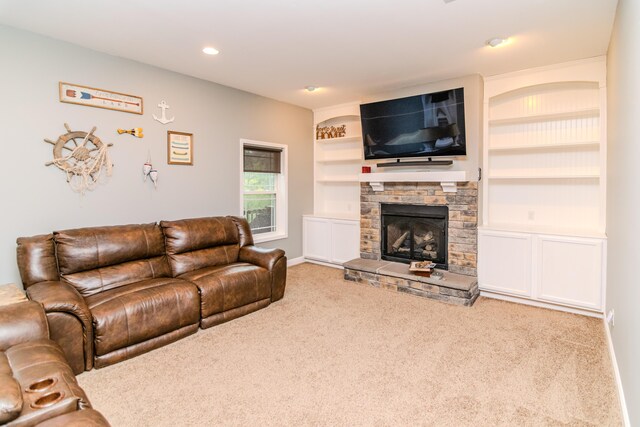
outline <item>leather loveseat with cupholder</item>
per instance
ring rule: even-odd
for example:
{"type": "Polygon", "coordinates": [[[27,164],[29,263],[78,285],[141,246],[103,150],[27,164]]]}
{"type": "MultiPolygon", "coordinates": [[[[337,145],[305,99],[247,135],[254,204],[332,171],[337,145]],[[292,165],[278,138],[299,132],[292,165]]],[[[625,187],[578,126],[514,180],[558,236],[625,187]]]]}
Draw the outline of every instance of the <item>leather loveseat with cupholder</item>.
{"type": "Polygon", "coordinates": [[[0,306],[0,425],[15,427],[39,426],[44,427],[91,426],[97,427],[109,425],[102,415],[93,409],[83,389],[79,386],[62,350],[54,341],[50,340],[47,321],[41,305],[32,301],[26,301],[9,305],[0,306]]]}

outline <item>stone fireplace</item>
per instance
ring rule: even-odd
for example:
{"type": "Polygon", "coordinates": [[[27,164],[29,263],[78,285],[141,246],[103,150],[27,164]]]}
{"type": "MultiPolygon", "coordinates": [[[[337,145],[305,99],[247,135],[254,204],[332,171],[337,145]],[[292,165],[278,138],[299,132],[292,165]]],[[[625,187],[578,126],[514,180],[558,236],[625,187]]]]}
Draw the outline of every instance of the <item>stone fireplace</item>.
{"type": "Polygon", "coordinates": [[[385,289],[464,306],[472,306],[479,294],[476,275],[477,259],[477,231],[478,197],[477,182],[457,182],[457,192],[444,191],[440,182],[385,182],[383,186],[376,186],[376,191],[367,183],[361,183],[361,226],[360,257],[344,264],[344,278],[348,281],[358,282],[385,289]],[[410,273],[408,264],[412,259],[429,260],[436,262],[439,273],[430,277],[423,277],[410,273]]]}
{"type": "Polygon", "coordinates": [[[478,191],[476,182],[459,182],[455,193],[444,192],[439,182],[400,183],[386,182],[383,191],[374,191],[368,183],[361,183],[361,231],[360,254],[363,259],[379,260],[383,259],[406,262],[410,260],[411,256],[407,257],[407,250],[417,256],[416,246],[423,246],[423,241],[416,245],[416,240],[424,239],[429,231],[433,231],[435,242],[431,242],[430,250],[419,249],[423,259],[431,259],[436,255],[435,263],[439,264],[438,268],[447,268],[451,272],[476,277],[477,259],[477,235],[478,191]],[[383,222],[383,209],[404,213],[413,212],[412,206],[434,208],[432,216],[447,217],[446,229],[437,233],[438,218],[422,219],[418,231],[422,236],[407,243],[405,238],[397,248],[403,247],[402,252],[397,251],[390,253],[383,251],[383,245],[387,249],[398,241],[406,231],[407,225],[399,227],[404,230],[400,235],[388,233],[389,224],[383,222]],[[434,249],[444,252],[446,249],[445,255],[434,253],[434,249]]]}
{"type": "Polygon", "coordinates": [[[454,193],[448,187],[445,192],[440,182],[385,182],[383,186],[375,186],[376,192],[368,183],[362,183],[360,189],[360,257],[344,264],[344,278],[349,281],[365,283],[376,287],[458,305],[471,306],[480,295],[476,273],[478,230],[478,182],[458,182],[454,193]],[[408,263],[413,259],[431,260],[437,263],[438,273],[428,278],[410,273],[408,263]]]}

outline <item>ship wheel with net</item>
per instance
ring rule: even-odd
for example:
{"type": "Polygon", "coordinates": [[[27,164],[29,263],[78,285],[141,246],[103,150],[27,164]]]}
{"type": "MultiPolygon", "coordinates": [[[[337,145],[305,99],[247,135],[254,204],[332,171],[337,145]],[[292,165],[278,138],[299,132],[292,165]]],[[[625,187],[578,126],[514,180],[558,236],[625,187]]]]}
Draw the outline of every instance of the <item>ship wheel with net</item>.
{"type": "Polygon", "coordinates": [[[83,192],[88,189],[93,189],[97,183],[103,169],[106,169],[107,175],[111,175],[112,166],[107,149],[114,144],[105,144],[95,134],[96,126],[89,132],[71,130],[67,123],[63,124],[68,132],[59,136],[56,142],[45,138],[45,142],[53,144],[53,161],[47,162],[45,166],[54,165],[65,172],[67,176],[67,181],[75,191],[83,192]]]}

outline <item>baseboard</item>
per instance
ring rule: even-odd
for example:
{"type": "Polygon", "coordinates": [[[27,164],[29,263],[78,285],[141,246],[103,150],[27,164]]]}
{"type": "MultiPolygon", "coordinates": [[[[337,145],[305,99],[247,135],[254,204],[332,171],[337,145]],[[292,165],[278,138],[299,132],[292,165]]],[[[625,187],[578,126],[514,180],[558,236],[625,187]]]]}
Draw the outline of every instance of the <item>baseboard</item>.
{"type": "Polygon", "coordinates": [[[300,256],[300,257],[289,259],[287,261],[287,267],[291,267],[296,265],[304,263],[305,261],[304,257],[300,256]]]}
{"type": "Polygon", "coordinates": [[[304,262],[312,263],[315,264],[329,267],[339,269],[343,269],[343,266],[341,265],[324,262],[310,259],[304,259],[304,262]]]}
{"type": "Polygon", "coordinates": [[[480,290],[480,296],[508,301],[521,304],[544,308],[572,313],[591,317],[602,318],[605,316],[600,312],[554,304],[531,300],[526,298],[508,295],[485,290],[480,290]]]}
{"type": "Polygon", "coordinates": [[[288,260],[287,267],[291,267],[296,265],[301,264],[306,262],[315,264],[329,267],[339,269],[343,269],[342,265],[335,264],[309,259],[302,257],[299,257],[288,260]]]}
{"type": "Polygon", "coordinates": [[[619,397],[623,419],[625,427],[629,427],[631,426],[627,407],[624,395],[623,388],[616,358],[614,349],[609,325],[606,319],[603,319],[611,361],[614,372],[614,375],[619,397]]]}

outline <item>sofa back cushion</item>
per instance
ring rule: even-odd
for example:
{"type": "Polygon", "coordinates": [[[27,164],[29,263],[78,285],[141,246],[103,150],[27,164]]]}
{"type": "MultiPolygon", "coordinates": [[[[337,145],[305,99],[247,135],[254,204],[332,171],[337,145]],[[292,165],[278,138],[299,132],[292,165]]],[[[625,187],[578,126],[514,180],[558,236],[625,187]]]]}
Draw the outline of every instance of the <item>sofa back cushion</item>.
{"type": "Polygon", "coordinates": [[[22,281],[25,288],[39,282],[59,280],[55,250],[52,234],[29,237],[21,237],[17,239],[17,261],[22,281]]]}
{"type": "Polygon", "coordinates": [[[59,270],[63,279],[75,287],[84,297],[142,280],[170,276],[170,269],[165,255],[164,238],[162,231],[156,223],[149,224],[97,227],[58,231],[54,233],[59,270]]]}
{"type": "Polygon", "coordinates": [[[210,217],[208,218],[199,218],[171,221],[160,221],[166,240],[166,251],[174,277],[192,271],[212,266],[229,264],[237,261],[239,250],[239,236],[238,229],[231,217],[210,217]]]}

